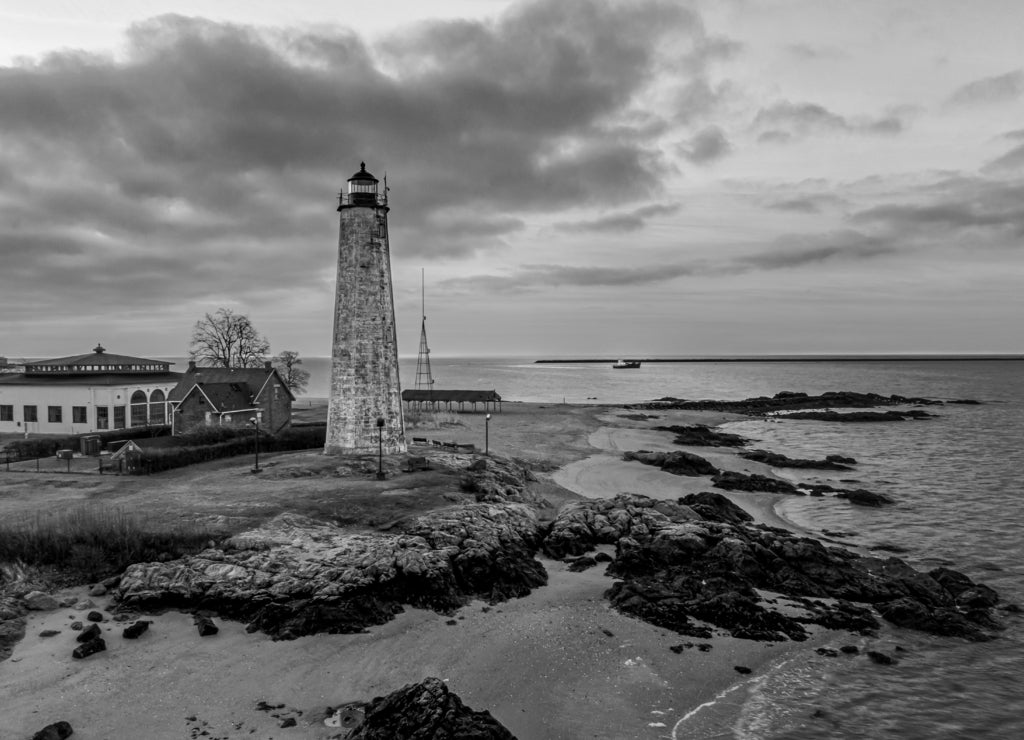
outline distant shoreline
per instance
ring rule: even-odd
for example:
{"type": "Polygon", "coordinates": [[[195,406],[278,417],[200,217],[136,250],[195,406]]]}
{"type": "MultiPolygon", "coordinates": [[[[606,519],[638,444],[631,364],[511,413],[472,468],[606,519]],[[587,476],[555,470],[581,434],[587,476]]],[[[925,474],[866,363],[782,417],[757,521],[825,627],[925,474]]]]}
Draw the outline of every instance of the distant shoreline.
{"type": "Polygon", "coordinates": [[[624,357],[620,358],[587,358],[541,359],[534,360],[534,364],[560,364],[613,363],[620,359],[645,363],[715,363],[794,362],[877,362],[912,361],[1024,361],[1024,355],[873,355],[859,356],[839,355],[825,356],[771,356],[725,357],[657,358],[624,357]]]}

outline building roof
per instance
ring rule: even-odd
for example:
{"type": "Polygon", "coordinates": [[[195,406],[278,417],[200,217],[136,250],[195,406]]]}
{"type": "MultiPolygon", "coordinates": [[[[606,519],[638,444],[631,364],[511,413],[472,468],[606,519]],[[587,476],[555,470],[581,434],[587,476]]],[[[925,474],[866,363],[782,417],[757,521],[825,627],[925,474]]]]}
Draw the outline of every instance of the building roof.
{"type": "Polygon", "coordinates": [[[190,363],[189,369],[181,378],[177,385],[168,394],[168,402],[176,404],[185,400],[195,389],[199,389],[214,406],[217,411],[241,410],[251,408],[258,399],[272,377],[276,377],[281,386],[294,402],[294,395],[273,367],[252,368],[197,367],[190,363]]]}
{"type": "Polygon", "coordinates": [[[502,397],[493,390],[421,390],[407,389],[402,391],[402,401],[464,402],[500,402],[502,397]]]}
{"type": "Polygon", "coordinates": [[[373,175],[366,171],[365,162],[361,162],[361,170],[348,179],[349,181],[356,180],[366,180],[375,182],[379,182],[373,175]]]}
{"type": "Polygon", "coordinates": [[[174,372],[154,373],[88,373],[68,374],[56,372],[36,374],[16,373],[0,373],[0,385],[25,386],[115,386],[126,387],[159,384],[165,385],[178,383],[183,374],[174,372]]]}
{"type": "Polygon", "coordinates": [[[48,374],[54,373],[68,375],[115,373],[121,374],[168,373],[171,363],[163,361],[124,355],[108,354],[103,346],[98,344],[91,353],[25,363],[25,375],[48,374]]]}

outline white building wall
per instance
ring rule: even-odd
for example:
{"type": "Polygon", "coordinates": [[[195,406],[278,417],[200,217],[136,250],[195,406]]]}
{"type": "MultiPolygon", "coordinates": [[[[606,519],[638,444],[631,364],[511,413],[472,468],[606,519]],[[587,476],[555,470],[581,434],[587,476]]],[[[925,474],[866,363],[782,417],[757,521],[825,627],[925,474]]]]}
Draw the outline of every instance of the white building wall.
{"type": "Polygon", "coordinates": [[[10,384],[0,384],[0,406],[13,406],[13,420],[0,420],[0,432],[12,433],[55,434],[78,434],[104,430],[97,426],[97,407],[107,407],[108,423],[106,429],[127,428],[131,423],[130,398],[136,390],[144,391],[148,400],[154,390],[160,389],[166,396],[176,383],[139,383],[116,386],[93,386],[85,381],[80,385],[40,383],[10,384]],[[74,423],[73,410],[74,406],[86,407],[86,423],[74,423]],[[61,407],[61,422],[49,422],[49,410],[50,406],[61,407]],[[25,421],[25,406],[36,406],[38,421],[25,421]],[[124,424],[116,427],[114,407],[124,407],[124,424]]]}

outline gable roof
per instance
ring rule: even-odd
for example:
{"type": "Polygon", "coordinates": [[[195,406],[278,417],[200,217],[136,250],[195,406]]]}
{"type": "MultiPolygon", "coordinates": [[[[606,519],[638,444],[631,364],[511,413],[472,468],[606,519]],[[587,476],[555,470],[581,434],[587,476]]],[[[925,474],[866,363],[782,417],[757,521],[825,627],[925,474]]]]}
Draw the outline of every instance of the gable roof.
{"type": "Polygon", "coordinates": [[[182,402],[197,388],[201,391],[213,408],[218,411],[250,409],[257,402],[272,378],[276,378],[280,385],[294,402],[295,397],[274,368],[243,368],[191,367],[169,393],[167,399],[169,403],[178,404],[182,402]]]}

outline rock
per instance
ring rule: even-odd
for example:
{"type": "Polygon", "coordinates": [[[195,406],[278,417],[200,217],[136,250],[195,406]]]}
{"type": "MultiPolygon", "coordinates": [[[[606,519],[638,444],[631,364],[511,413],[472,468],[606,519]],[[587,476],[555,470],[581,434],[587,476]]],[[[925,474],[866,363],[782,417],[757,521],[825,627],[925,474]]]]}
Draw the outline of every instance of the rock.
{"type": "Polygon", "coordinates": [[[53,596],[40,591],[32,591],[21,598],[28,609],[36,611],[51,611],[59,608],[59,601],[53,596]]]}
{"type": "MultiPolygon", "coordinates": [[[[392,619],[405,604],[449,613],[475,597],[495,602],[522,595],[547,582],[547,573],[534,556],[542,536],[535,510],[520,503],[476,503],[439,510],[395,524],[388,533],[348,533],[335,525],[292,514],[282,514],[259,528],[233,536],[223,546],[172,562],[129,565],[118,587],[123,607],[173,606],[202,609],[249,622],[249,628],[283,639],[319,632],[359,632],[392,619]]],[[[501,465],[488,464],[488,474],[501,469],[501,465]]]]}
{"type": "Polygon", "coordinates": [[[833,422],[861,423],[870,422],[886,422],[922,419],[936,416],[920,410],[897,411],[891,410],[883,412],[864,411],[844,413],[832,411],[813,411],[797,412],[775,415],[779,419],[800,419],[833,422]]]}
{"type": "Polygon", "coordinates": [[[123,638],[128,639],[136,639],[148,630],[149,626],[152,622],[148,620],[139,620],[130,625],[123,630],[123,638]]]}
{"type": "Polygon", "coordinates": [[[879,507],[886,504],[893,504],[893,500],[881,494],[875,493],[862,489],[842,491],[836,494],[836,498],[843,498],[849,500],[851,503],[862,506],[879,507]]]}
{"type": "Polygon", "coordinates": [[[75,659],[83,659],[98,652],[106,651],[106,644],[102,637],[95,637],[74,649],[71,656],[75,659]]]}
{"type": "Polygon", "coordinates": [[[615,544],[622,536],[628,536],[634,531],[645,532],[668,523],[700,519],[700,515],[689,507],[636,494],[621,494],[611,499],[595,499],[571,502],[559,510],[543,543],[543,548],[549,556],[560,559],[573,555],[582,555],[600,544],[615,544]]]}
{"type": "Polygon", "coordinates": [[[77,611],[84,611],[88,609],[92,609],[95,607],[95,603],[91,600],[85,599],[87,600],[78,600],[73,603],[73,608],[77,611]]]}
{"type": "Polygon", "coordinates": [[[456,694],[450,691],[440,679],[428,678],[419,683],[406,686],[386,696],[376,698],[366,705],[363,720],[348,734],[348,740],[394,740],[401,737],[410,740],[514,740],[514,736],[486,711],[474,711],[465,706],[456,694]]]}
{"type": "Polygon", "coordinates": [[[602,501],[592,500],[564,507],[554,521],[545,548],[579,550],[599,542],[616,541],[616,555],[607,572],[619,579],[605,594],[614,609],[684,635],[710,636],[709,624],[744,639],[769,640],[806,639],[805,623],[872,636],[880,626],[871,606],[892,623],[937,634],[983,640],[1000,627],[991,614],[995,598],[987,587],[947,573],[938,573],[939,581],[896,558],[862,557],[852,552],[764,525],[688,519],[673,522],[641,497],[629,496],[602,501]],[[804,613],[781,609],[774,599],[762,599],[760,592],[773,592],[799,601],[804,613]],[[956,597],[941,581],[979,608],[958,610],[956,597]]]}
{"type": "Polygon", "coordinates": [[[83,630],[83,623],[80,621],[75,621],[70,624],[70,629],[77,631],[83,630]]]}
{"type": "Polygon", "coordinates": [[[49,630],[43,630],[39,633],[39,637],[43,638],[47,638],[55,636],[61,633],[57,630],[47,629],[49,630]]]}
{"type": "Polygon", "coordinates": [[[792,494],[798,494],[799,490],[792,484],[786,481],[755,474],[748,475],[733,471],[723,471],[712,479],[712,483],[715,487],[730,490],[792,494]]]}
{"type": "Polygon", "coordinates": [[[753,670],[748,667],[744,666],[740,666],[736,665],[738,666],[734,666],[734,670],[738,673],[742,675],[746,675],[751,673],[753,670]]]}
{"type": "Polygon", "coordinates": [[[829,648],[823,647],[818,647],[815,652],[819,655],[827,657],[838,657],[839,654],[837,650],[829,648]]]}
{"type": "Polygon", "coordinates": [[[294,727],[298,723],[294,717],[288,717],[283,719],[279,723],[279,727],[282,728],[294,727]]]}
{"type": "Polygon", "coordinates": [[[598,552],[593,556],[595,561],[599,563],[612,562],[614,557],[605,552],[598,552]]]}
{"type": "Polygon", "coordinates": [[[871,661],[880,665],[893,665],[897,663],[896,659],[884,653],[876,651],[866,651],[866,654],[871,661]]]}
{"type": "Polygon", "coordinates": [[[74,733],[72,727],[67,721],[59,721],[48,725],[33,735],[31,740],[63,740],[69,737],[74,733]]]}
{"type": "Polygon", "coordinates": [[[100,622],[104,621],[104,616],[101,612],[97,611],[91,611],[86,615],[86,619],[93,622],[100,622]]]}
{"type": "Polygon", "coordinates": [[[753,517],[726,497],[716,492],[703,492],[695,494],[691,494],[679,499],[679,503],[687,506],[694,510],[705,520],[735,524],[752,521],[753,517]]]}
{"type": "Polygon", "coordinates": [[[594,557],[586,556],[581,556],[569,562],[568,569],[573,572],[581,572],[597,565],[597,561],[594,557]]]}
{"type": "Polygon", "coordinates": [[[473,493],[476,501],[497,503],[516,502],[539,506],[543,504],[542,499],[531,491],[528,484],[535,479],[531,470],[525,465],[515,460],[497,455],[486,458],[479,458],[468,466],[460,482],[460,487],[464,492],[473,493]]]}
{"type": "Polygon", "coordinates": [[[718,469],[702,457],[685,451],[661,452],[647,452],[643,451],[631,452],[626,451],[623,455],[623,460],[629,461],[633,460],[660,468],[671,474],[686,476],[710,476],[719,473],[718,469]]]}
{"type": "Polygon", "coordinates": [[[86,643],[101,636],[101,629],[96,623],[91,624],[76,637],[76,641],[80,643],[86,643]]]}
{"type": "Polygon", "coordinates": [[[121,575],[117,575],[105,579],[100,582],[102,586],[109,590],[117,587],[120,581],[121,575]]]}
{"type": "Polygon", "coordinates": [[[840,652],[844,654],[852,654],[854,655],[859,653],[859,647],[852,645],[845,645],[840,648],[840,652]]]}
{"type": "Polygon", "coordinates": [[[896,405],[936,405],[942,402],[930,399],[901,397],[897,395],[884,396],[879,394],[844,391],[831,391],[815,396],[794,392],[786,392],[787,395],[777,394],[773,397],[759,397],[736,401],[708,400],[690,401],[672,398],[665,398],[646,403],[626,405],[626,409],[656,410],[669,409],[686,409],[720,411],[758,416],[774,412],[801,409],[846,408],[865,408],[896,405]]]}
{"type": "Polygon", "coordinates": [[[101,584],[96,584],[91,587],[88,592],[89,596],[96,597],[101,597],[107,594],[107,587],[100,583],[101,584]]]}
{"type": "Polygon", "coordinates": [[[723,447],[742,447],[750,441],[738,435],[717,431],[703,425],[695,425],[693,426],[659,426],[654,428],[661,431],[667,431],[677,434],[673,442],[678,445],[723,447]]]}
{"type": "Polygon", "coordinates": [[[208,615],[194,615],[194,624],[196,625],[198,633],[201,637],[205,637],[215,635],[219,633],[219,628],[208,615]]]}
{"type": "Polygon", "coordinates": [[[791,458],[781,454],[759,449],[739,452],[740,457],[775,467],[805,469],[848,470],[853,469],[839,460],[852,460],[836,455],[831,455],[823,460],[818,460],[791,458]]]}

